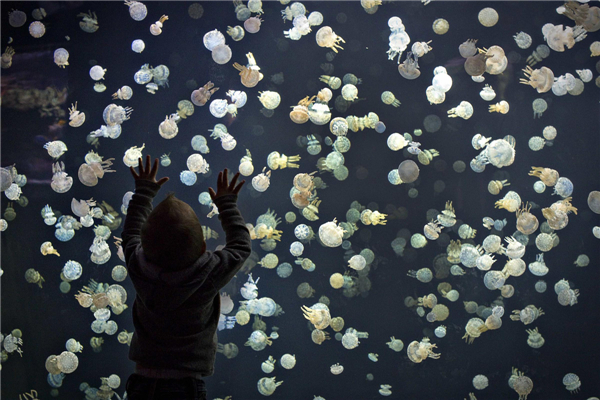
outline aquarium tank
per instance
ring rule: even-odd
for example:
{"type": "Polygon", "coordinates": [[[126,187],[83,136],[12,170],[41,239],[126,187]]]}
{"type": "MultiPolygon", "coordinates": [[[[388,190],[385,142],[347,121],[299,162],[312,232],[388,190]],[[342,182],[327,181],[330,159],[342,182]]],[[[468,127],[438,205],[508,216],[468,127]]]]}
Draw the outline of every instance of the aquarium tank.
{"type": "MultiPolygon", "coordinates": [[[[214,373],[204,377],[208,399],[358,400],[363,399],[599,399],[600,352],[596,335],[600,330],[600,6],[594,1],[499,2],[422,0],[418,1],[127,1],[1,1],[1,271],[1,397],[8,399],[126,399],[126,383],[137,367],[128,354],[136,333],[133,312],[136,293],[123,249],[123,227],[137,188],[130,170],[139,171],[139,158],[157,159],[158,178],[168,177],[154,205],[171,192],[191,206],[201,222],[207,250],[220,251],[227,241],[210,191],[223,168],[245,180],[237,204],[252,240],[252,252],[236,275],[214,297],[220,308],[214,373]]],[[[178,337],[180,326],[174,325],[165,340],[178,337]]]]}

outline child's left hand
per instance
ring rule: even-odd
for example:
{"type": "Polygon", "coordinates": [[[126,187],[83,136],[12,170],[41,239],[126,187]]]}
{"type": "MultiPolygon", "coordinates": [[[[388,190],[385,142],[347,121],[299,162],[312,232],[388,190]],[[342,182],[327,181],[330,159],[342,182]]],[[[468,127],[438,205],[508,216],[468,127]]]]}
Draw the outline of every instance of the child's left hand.
{"type": "Polygon", "coordinates": [[[147,180],[156,183],[161,186],[169,180],[169,177],[164,177],[156,181],[156,176],[158,169],[158,158],[155,158],[154,165],[150,169],[150,162],[151,158],[150,155],[147,155],[146,160],[146,167],[143,166],[141,156],[138,160],[139,175],[132,166],[130,169],[131,173],[136,181],[141,180],[147,180]]]}

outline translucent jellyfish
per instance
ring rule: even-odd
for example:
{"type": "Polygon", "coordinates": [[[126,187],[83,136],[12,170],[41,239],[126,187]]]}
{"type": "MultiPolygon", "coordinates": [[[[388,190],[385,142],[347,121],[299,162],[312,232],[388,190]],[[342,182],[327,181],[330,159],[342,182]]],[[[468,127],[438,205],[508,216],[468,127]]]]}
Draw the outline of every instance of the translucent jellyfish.
{"type": "Polygon", "coordinates": [[[90,70],[89,73],[91,78],[96,81],[103,79],[104,79],[104,75],[106,71],[107,70],[98,65],[94,65],[90,70]]]}
{"type": "Polygon", "coordinates": [[[222,44],[213,48],[212,53],[212,57],[214,61],[218,64],[222,65],[225,64],[230,61],[230,60],[232,56],[232,52],[229,46],[224,44],[222,44]]]}
{"type": "Polygon", "coordinates": [[[125,0],[125,5],[129,6],[129,12],[132,19],[136,21],[141,21],[146,18],[147,14],[147,10],[146,6],[142,3],[137,1],[125,0]]]}
{"type": "Polygon", "coordinates": [[[473,56],[467,58],[464,64],[464,68],[467,73],[471,76],[479,76],[486,72],[486,59],[490,57],[484,53],[480,53],[473,56]]]}
{"type": "Polygon", "coordinates": [[[69,54],[67,50],[63,48],[58,48],[54,53],[54,61],[59,67],[64,68],[69,64],[68,62],[69,54]]]}
{"type": "Polygon", "coordinates": [[[472,383],[475,388],[475,389],[482,390],[489,386],[488,378],[484,375],[476,375],[473,379],[472,383]]]}
{"type": "Polygon", "coordinates": [[[492,100],[496,97],[496,93],[495,92],[491,86],[486,84],[482,90],[480,92],[480,96],[483,100],[487,101],[491,101],[492,100]]]}
{"type": "Polygon", "coordinates": [[[473,114],[473,107],[470,102],[465,101],[461,101],[461,102],[458,106],[451,109],[447,111],[448,117],[453,118],[460,117],[466,120],[470,118],[473,114]]]}
{"type": "Polygon", "coordinates": [[[563,29],[563,25],[555,25],[548,23],[542,27],[542,32],[547,43],[550,48],[558,52],[563,52],[566,45],[569,49],[574,46],[575,42],[582,40],[586,37],[586,32],[581,26],[573,28],[567,27],[563,29]]]}
{"type": "Polygon", "coordinates": [[[267,190],[270,185],[270,179],[271,171],[269,171],[265,172],[266,168],[265,166],[260,174],[252,178],[252,185],[254,189],[260,192],[263,192],[267,190]]]}
{"type": "Polygon", "coordinates": [[[555,170],[549,168],[539,167],[532,167],[532,171],[529,172],[528,175],[538,177],[545,185],[550,187],[554,186],[557,182],[559,178],[559,173],[555,170]]]}
{"type": "Polygon", "coordinates": [[[426,42],[414,42],[411,48],[412,53],[417,57],[421,57],[428,53],[433,48],[428,44],[432,42],[430,41],[426,42]]]}
{"type": "Polygon", "coordinates": [[[263,79],[263,74],[259,72],[260,70],[252,53],[247,53],[246,56],[248,60],[248,64],[245,66],[243,66],[238,63],[234,63],[233,67],[239,71],[240,71],[241,83],[245,86],[250,88],[256,86],[259,81],[263,79]]]}
{"type": "Polygon", "coordinates": [[[258,98],[262,105],[266,108],[272,110],[276,108],[277,108],[280,103],[281,99],[280,95],[276,92],[272,91],[264,91],[262,92],[258,92],[259,94],[258,98]]]}
{"type": "Polygon", "coordinates": [[[417,180],[419,175],[419,168],[415,162],[411,160],[405,160],[399,165],[398,170],[399,176],[403,183],[411,183],[417,180]]]}
{"type": "Polygon", "coordinates": [[[12,63],[12,58],[15,53],[14,49],[12,47],[8,46],[7,47],[4,53],[2,54],[1,59],[1,68],[6,69],[11,67],[12,63]]]}
{"type": "Polygon", "coordinates": [[[128,100],[133,96],[133,91],[130,86],[124,85],[126,86],[123,86],[112,95],[113,99],[128,100]]]}
{"type": "Polygon", "coordinates": [[[519,48],[524,49],[526,49],[530,47],[532,43],[532,39],[531,36],[526,33],[521,31],[514,35],[513,37],[519,48]]]}
{"type": "Polygon", "coordinates": [[[499,18],[496,10],[492,8],[488,7],[486,7],[481,10],[478,15],[478,19],[481,24],[485,27],[492,27],[497,24],[499,18]]]}
{"type": "Polygon", "coordinates": [[[505,71],[508,65],[508,60],[503,49],[499,46],[495,45],[487,49],[483,49],[486,55],[486,72],[492,75],[498,75],[505,71]]]}
{"type": "Polygon", "coordinates": [[[203,15],[204,10],[202,5],[199,3],[192,3],[188,8],[188,14],[191,18],[196,20],[201,18],[203,15]]]}
{"type": "Polygon", "coordinates": [[[426,93],[427,99],[430,103],[431,104],[441,104],[445,99],[445,93],[441,91],[433,86],[429,86],[426,90],[426,93]]]}
{"type": "Polygon", "coordinates": [[[381,96],[381,99],[384,104],[391,105],[395,107],[399,107],[401,103],[399,102],[401,101],[397,100],[393,93],[389,91],[384,91],[381,96]]]}
{"type": "Polygon", "coordinates": [[[276,377],[263,377],[258,381],[257,386],[259,393],[260,393],[265,396],[269,396],[273,394],[277,387],[281,385],[283,381],[276,382],[276,377]]]}
{"type": "Polygon", "coordinates": [[[161,34],[162,33],[163,23],[167,20],[169,19],[167,15],[162,15],[159,20],[150,26],[150,31],[152,35],[157,36],[161,34]]]}
{"type": "Polygon", "coordinates": [[[351,101],[349,102],[355,101],[358,97],[358,90],[355,85],[351,84],[347,84],[342,87],[342,97],[347,101],[351,101]]]}
{"type": "Polygon", "coordinates": [[[324,245],[327,247],[338,247],[342,244],[343,238],[344,229],[337,224],[337,221],[334,217],[334,220],[323,224],[319,228],[319,237],[324,245]]]}
{"type": "Polygon", "coordinates": [[[131,47],[133,52],[139,53],[143,52],[145,48],[145,44],[143,40],[139,39],[137,39],[133,41],[131,47]]]}
{"type": "Polygon", "coordinates": [[[434,353],[432,350],[438,346],[435,344],[431,344],[429,338],[424,338],[420,341],[422,342],[414,341],[410,343],[407,348],[407,353],[408,357],[412,362],[416,363],[420,363],[427,358],[439,359],[441,355],[438,353],[434,353]]]}
{"type": "Polygon", "coordinates": [[[538,45],[531,55],[526,59],[528,65],[529,63],[529,66],[533,66],[544,59],[548,57],[550,53],[550,48],[544,44],[540,44],[542,45],[538,45]]]}
{"type": "Polygon", "coordinates": [[[64,193],[68,191],[71,187],[73,182],[73,178],[68,176],[68,174],[64,171],[65,167],[63,162],[58,162],[52,166],[53,175],[52,179],[51,186],[54,191],[58,193],[64,193]]]}
{"type": "Polygon", "coordinates": [[[449,25],[448,21],[442,18],[438,18],[433,22],[432,27],[433,31],[437,34],[440,35],[446,34],[449,29],[449,25]]]}
{"type": "Polygon", "coordinates": [[[30,24],[29,28],[29,32],[31,36],[35,38],[39,38],[43,36],[45,33],[46,29],[44,24],[38,21],[35,21],[30,24]]]}
{"type": "Polygon", "coordinates": [[[83,20],[79,22],[79,25],[82,30],[88,33],[93,33],[97,31],[99,27],[97,19],[95,12],[88,11],[88,13],[81,13],[76,16],[81,18],[82,16],[83,20]]]}
{"type": "Polygon", "coordinates": [[[592,43],[591,43],[589,48],[591,52],[591,57],[600,56],[600,41],[596,41],[592,43]]]}
{"type": "Polygon", "coordinates": [[[253,17],[251,17],[244,21],[244,27],[247,32],[252,34],[257,33],[260,29],[261,24],[262,20],[257,16],[253,17]]]}
{"type": "Polygon", "coordinates": [[[468,58],[473,56],[477,54],[478,52],[476,45],[477,39],[468,39],[459,46],[459,51],[460,55],[464,58],[468,58]]]}
{"type": "Polygon", "coordinates": [[[533,101],[532,105],[534,113],[534,119],[536,118],[540,118],[547,109],[548,106],[546,101],[540,98],[538,98],[533,101]]]}
{"type": "Polygon", "coordinates": [[[328,26],[324,26],[317,31],[316,36],[316,40],[317,44],[321,47],[326,47],[331,49],[336,53],[339,51],[336,49],[344,49],[338,44],[339,42],[346,43],[341,37],[336,35],[332,28],[328,26]]]}
{"type": "Polygon", "coordinates": [[[81,276],[82,272],[82,268],[81,264],[76,261],[70,260],[65,263],[65,264],[62,270],[62,275],[70,281],[76,280],[77,279],[81,276]]]}
{"type": "Polygon", "coordinates": [[[335,375],[338,375],[342,373],[344,369],[343,365],[342,367],[338,362],[330,367],[330,372],[335,375]]]}
{"type": "Polygon", "coordinates": [[[9,20],[9,24],[13,27],[17,28],[23,26],[27,20],[27,16],[25,12],[18,10],[16,10],[12,9],[14,10],[8,12],[9,20]]]}
{"type": "Polygon", "coordinates": [[[576,374],[572,373],[569,373],[564,376],[562,381],[565,386],[565,387],[568,391],[572,393],[576,393],[580,390],[581,386],[581,382],[579,378],[576,374]]]}
{"type": "Polygon", "coordinates": [[[412,52],[408,52],[406,60],[402,63],[398,65],[398,71],[402,77],[406,79],[411,80],[415,79],[419,77],[421,73],[419,69],[418,63],[418,59],[412,52]]]}
{"type": "Polygon", "coordinates": [[[136,83],[143,85],[144,85],[150,82],[153,78],[153,69],[148,65],[150,64],[144,64],[134,75],[134,79],[136,83]]]}
{"type": "Polygon", "coordinates": [[[513,367],[512,370],[512,374],[509,380],[509,386],[515,390],[519,396],[519,400],[526,400],[528,395],[533,390],[533,384],[532,380],[528,377],[524,376],[524,373],[519,371],[513,367]]]}
{"type": "Polygon", "coordinates": [[[568,178],[564,177],[560,177],[556,182],[556,184],[554,187],[554,193],[552,194],[556,194],[564,198],[566,198],[570,197],[573,191],[573,184],[568,178]]]}
{"type": "Polygon", "coordinates": [[[46,143],[43,147],[43,148],[47,150],[49,155],[55,159],[55,160],[59,158],[68,150],[66,145],[64,142],[57,140],[58,141],[54,141],[46,143]]]}
{"type": "Polygon", "coordinates": [[[139,158],[142,158],[142,151],[145,147],[145,144],[143,144],[142,147],[133,146],[127,150],[125,151],[123,159],[124,164],[129,167],[137,167],[139,158]]]}
{"type": "Polygon", "coordinates": [[[85,186],[92,187],[98,183],[98,179],[102,179],[106,172],[117,172],[109,169],[112,164],[113,158],[105,160],[100,156],[99,156],[94,153],[95,156],[91,157],[86,157],[86,162],[81,165],[78,171],[78,178],[85,186]]]}

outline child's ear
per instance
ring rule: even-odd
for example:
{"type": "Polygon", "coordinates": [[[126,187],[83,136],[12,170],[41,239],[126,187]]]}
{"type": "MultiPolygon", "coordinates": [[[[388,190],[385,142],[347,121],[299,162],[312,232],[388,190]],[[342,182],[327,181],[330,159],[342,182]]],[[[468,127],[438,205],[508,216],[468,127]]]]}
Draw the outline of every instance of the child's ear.
{"type": "Polygon", "coordinates": [[[202,252],[203,254],[206,250],[206,243],[204,240],[202,248],[202,252]]]}

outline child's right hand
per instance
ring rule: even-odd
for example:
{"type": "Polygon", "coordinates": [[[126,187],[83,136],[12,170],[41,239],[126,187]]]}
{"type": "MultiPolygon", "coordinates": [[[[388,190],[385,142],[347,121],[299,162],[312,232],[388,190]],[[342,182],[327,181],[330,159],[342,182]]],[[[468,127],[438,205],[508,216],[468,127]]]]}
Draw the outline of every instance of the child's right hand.
{"type": "Polygon", "coordinates": [[[221,172],[219,172],[217,186],[217,191],[216,194],[211,186],[208,190],[210,195],[213,201],[217,198],[226,195],[233,194],[237,195],[245,182],[245,180],[241,181],[236,187],[237,180],[240,175],[239,172],[235,174],[230,183],[228,183],[228,169],[226,168],[221,172]]]}

